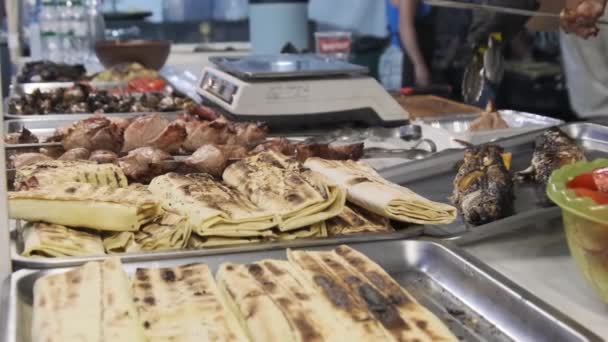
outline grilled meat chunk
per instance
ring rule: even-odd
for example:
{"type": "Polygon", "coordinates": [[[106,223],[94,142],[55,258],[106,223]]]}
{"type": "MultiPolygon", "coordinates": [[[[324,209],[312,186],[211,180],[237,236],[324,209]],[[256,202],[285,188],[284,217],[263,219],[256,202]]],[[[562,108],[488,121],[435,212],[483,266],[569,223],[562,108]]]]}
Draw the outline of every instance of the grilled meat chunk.
{"type": "Polygon", "coordinates": [[[512,177],[508,168],[504,161],[504,151],[501,147],[494,145],[486,145],[479,147],[470,147],[465,150],[464,162],[461,166],[454,181],[454,191],[450,201],[460,209],[466,222],[473,225],[485,224],[505,217],[512,213],[514,197],[512,177]]]}
{"type": "Polygon", "coordinates": [[[90,154],[89,159],[90,161],[94,161],[98,163],[99,164],[110,163],[114,163],[118,160],[118,155],[115,153],[111,151],[105,150],[95,150],[90,154]]]}
{"type": "Polygon", "coordinates": [[[575,140],[556,127],[547,130],[537,139],[535,150],[532,157],[531,166],[527,169],[516,174],[516,179],[521,180],[531,179],[540,184],[546,184],[553,171],[557,170],[563,166],[580,161],[586,160],[583,149],[577,144],[575,140]]]}
{"type": "Polygon", "coordinates": [[[52,160],[53,159],[41,153],[22,153],[17,155],[11,156],[11,163],[13,168],[20,168],[29,165],[35,164],[39,162],[52,160]]]}
{"type": "Polygon", "coordinates": [[[140,117],[134,120],[126,129],[124,135],[125,142],[123,148],[123,152],[127,152],[142,147],[151,147],[163,150],[169,153],[175,153],[181,148],[182,144],[186,138],[186,130],[181,122],[170,122],[160,116],[161,115],[157,113],[140,117]]]}
{"type": "Polygon", "coordinates": [[[90,118],[85,119],[78,122],[67,130],[67,134],[63,137],[62,142],[63,147],[67,150],[80,147],[85,148],[91,151],[93,150],[104,149],[116,152],[120,151],[123,145],[123,130],[117,124],[102,115],[97,115],[90,118]]]}
{"type": "Polygon", "coordinates": [[[7,134],[5,136],[5,144],[23,144],[38,143],[39,141],[38,137],[32,133],[32,132],[25,128],[24,127],[21,131],[7,134]]]}
{"type": "Polygon", "coordinates": [[[151,147],[140,147],[129,152],[127,156],[118,159],[118,165],[129,179],[139,182],[148,182],[155,177],[175,170],[178,166],[178,163],[174,161],[170,154],[162,150],[151,147]]]}
{"type": "Polygon", "coordinates": [[[221,149],[214,145],[204,145],[194,152],[190,157],[185,160],[185,163],[200,172],[209,174],[216,177],[221,177],[222,174],[228,163],[227,155],[221,149]]]}
{"type": "Polygon", "coordinates": [[[67,151],[57,159],[62,160],[85,160],[89,159],[89,157],[91,153],[88,149],[84,148],[74,148],[67,151]]]}

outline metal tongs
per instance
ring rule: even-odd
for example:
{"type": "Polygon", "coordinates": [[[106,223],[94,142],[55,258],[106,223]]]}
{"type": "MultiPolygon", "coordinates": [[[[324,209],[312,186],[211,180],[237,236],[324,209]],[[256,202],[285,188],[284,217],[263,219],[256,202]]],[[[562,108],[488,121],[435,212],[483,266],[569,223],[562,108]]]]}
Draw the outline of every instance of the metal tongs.
{"type": "MultiPolygon", "coordinates": [[[[461,9],[482,10],[490,11],[498,13],[535,17],[539,17],[560,18],[560,14],[556,13],[537,11],[528,10],[516,8],[476,3],[469,3],[453,0],[424,0],[425,3],[432,6],[444,7],[461,9]]],[[[608,25],[608,20],[601,19],[597,21],[597,25],[608,25]]]]}

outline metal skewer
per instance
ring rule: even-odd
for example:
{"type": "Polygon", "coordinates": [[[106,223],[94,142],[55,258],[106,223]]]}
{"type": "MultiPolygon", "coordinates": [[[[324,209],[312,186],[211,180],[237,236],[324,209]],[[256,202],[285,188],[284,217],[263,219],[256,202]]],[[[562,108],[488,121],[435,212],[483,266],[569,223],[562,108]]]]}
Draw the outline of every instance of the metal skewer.
{"type": "MultiPolygon", "coordinates": [[[[483,4],[470,3],[466,3],[458,1],[448,0],[423,0],[427,4],[433,6],[463,9],[482,10],[493,11],[493,12],[525,16],[534,17],[539,17],[560,18],[560,14],[558,13],[543,12],[507,7],[483,4]]],[[[597,21],[597,25],[608,25],[608,20],[601,19],[597,21]]]]}

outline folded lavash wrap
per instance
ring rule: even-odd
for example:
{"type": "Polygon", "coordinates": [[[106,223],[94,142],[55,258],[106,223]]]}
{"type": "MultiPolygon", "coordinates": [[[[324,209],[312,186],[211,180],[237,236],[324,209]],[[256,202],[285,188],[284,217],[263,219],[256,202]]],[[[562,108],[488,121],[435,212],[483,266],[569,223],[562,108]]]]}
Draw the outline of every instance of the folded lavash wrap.
{"type": "Polygon", "coordinates": [[[69,228],[61,225],[38,222],[28,222],[23,226],[24,249],[21,255],[31,257],[80,257],[104,255],[105,253],[103,244],[100,236],[94,232],[69,228]]]}
{"type": "Polygon", "coordinates": [[[160,215],[161,211],[159,203],[149,192],[130,188],[115,188],[107,186],[98,186],[86,183],[66,182],[28,190],[13,192],[9,192],[8,196],[9,204],[9,217],[13,219],[20,219],[32,222],[40,221],[72,227],[88,228],[103,231],[137,231],[143,225],[160,215]]]}
{"type": "Polygon", "coordinates": [[[129,280],[119,259],[113,258],[100,262],[92,262],[66,272],[46,276],[36,280],[33,290],[34,294],[32,328],[32,342],[63,341],[118,341],[141,342],[146,341],[138,312],[134,304],[129,280]]]}
{"type": "Polygon", "coordinates": [[[267,235],[267,231],[277,225],[276,217],[271,213],[256,206],[247,199],[244,195],[206,174],[195,174],[181,175],[174,173],[169,173],[153,179],[149,186],[149,190],[161,201],[163,207],[187,218],[193,232],[201,236],[250,237],[255,237],[267,235]]]}
{"type": "Polygon", "coordinates": [[[90,161],[80,160],[76,161],[60,160],[50,160],[23,166],[16,169],[14,186],[16,190],[23,190],[51,185],[66,182],[74,182],[89,183],[95,185],[112,187],[117,188],[123,188],[128,186],[127,178],[121,168],[113,164],[100,164],[90,161]]]}
{"type": "Polygon", "coordinates": [[[389,219],[353,205],[354,204],[348,204],[340,215],[330,219],[325,222],[326,226],[327,234],[331,236],[345,235],[363,233],[385,233],[392,232],[395,230],[391,227],[389,219]]]}
{"type": "Polygon", "coordinates": [[[345,204],[345,191],[339,186],[332,182],[328,182],[316,173],[304,168],[296,160],[271,151],[257,154],[241,160],[229,166],[222,175],[224,182],[246,195],[251,202],[262,209],[277,214],[280,220],[278,227],[282,232],[309,226],[324,221],[341,213],[345,204]]]}
{"type": "Polygon", "coordinates": [[[419,224],[449,224],[457,218],[457,209],[449,205],[431,201],[402,186],[389,182],[381,177],[375,170],[361,162],[350,161],[333,161],[316,158],[309,158],[304,165],[314,171],[318,172],[346,189],[348,201],[374,213],[394,220],[419,224]]]}
{"type": "Polygon", "coordinates": [[[127,253],[143,251],[154,251],[177,250],[186,248],[191,234],[191,227],[186,218],[175,213],[165,212],[153,221],[146,224],[138,232],[117,232],[106,235],[103,240],[103,245],[108,253],[127,253]]]}

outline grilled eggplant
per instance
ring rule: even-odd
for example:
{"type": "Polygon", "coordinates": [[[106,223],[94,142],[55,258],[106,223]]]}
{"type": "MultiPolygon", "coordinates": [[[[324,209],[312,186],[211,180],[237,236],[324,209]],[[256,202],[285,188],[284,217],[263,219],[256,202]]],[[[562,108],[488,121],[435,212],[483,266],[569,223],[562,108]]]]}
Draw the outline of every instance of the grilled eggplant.
{"type": "Polygon", "coordinates": [[[527,169],[516,174],[516,179],[521,181],[528,180],[532,180],[542,185],[546,184],[552,172],[566,165],[581,161],[586,160],[583,149],[576,143],[576,141],[559,129],[555,127],[547,130],[538,138],[531,162],[531,166],[527,169]]]}
{"type": "Polygon", "coordinates": [[[514,198],[512,177],[509,170],[510,158],[499,145],[486,145],[479,147],[470,147],[465,150],[465,158],[454,181],[454,192],[451,199],[453,204],[459,208],[466,222],[473,225],[485,224],[507,216],[512,212],[514,198]]]}

